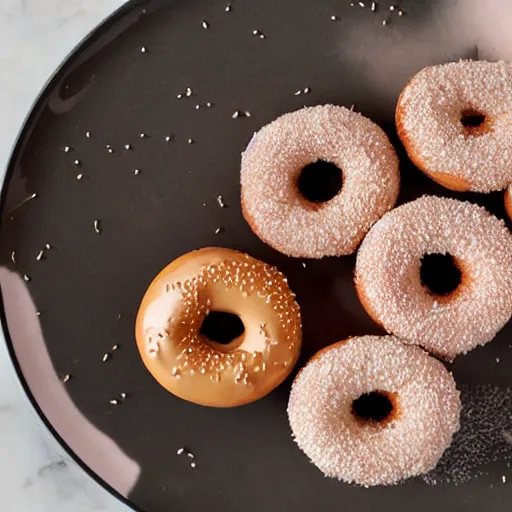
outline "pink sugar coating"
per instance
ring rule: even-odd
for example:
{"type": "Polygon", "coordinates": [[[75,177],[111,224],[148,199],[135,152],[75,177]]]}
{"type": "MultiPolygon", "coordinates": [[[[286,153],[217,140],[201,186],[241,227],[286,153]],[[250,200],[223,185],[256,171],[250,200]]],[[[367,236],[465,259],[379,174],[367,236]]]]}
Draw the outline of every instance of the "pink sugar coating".
{"type": "Polygon", "coordinates": [[[360,114],[339,106],[325,105],[302,109],[282,116],[262,129],[254,136],[242,157],[241,176],[241,197],[244,215],[258,236],[271,247],[289,256],[312,258],[350,254],[354,251],[371,225],[395,205],[399,188],[398,158],[385,133],[371,121],[360,114]],[[313,204],[304,199],[298,190],[297,181],[302,168],[318,160],[332,162],[342,169],[343,185],[339,194],[329,201],[321,204],[313,204]]]}
{"type": "Polygon", "coordinates": [[[407,137],[406,148],[409,154],[415,154],[428,172],[443,173],[463,180],[469,184],[471,190],[484,193],[503,189],[512,182],[512,65],[505,62],[470,61],[466,60],[425,68],[416,74],[405,88],[398,105],[402,113],[402,125],[407,137]],[[461,120],[461,115],[464,110],[472,110],[482,113],[490,118],[493,131],[477,136],[466,135],[461,120]]]}
{"type": "Polygon", "coordinates": [[[449,360],[460,354],[491,341],[512,316],[512,235],[503,222],[475,204],[439,197],[426,196],[392,210],[373,226],[359,249],[356,262],[355,282],[359,292],[363,294],[373,317],[389,332],[410,343],[420,345],[428,351],[449,360]],[[462,263],[464,283],[452,300],[444,301],[429,292],[420,279],[421,257],[431,253],[450,254],[462,263]]]}
{"type": "Polygon", "coordinates": [[[418,347],[404,345],[394,336],[363,336],[350,339],[345,343],[335,344],[314,356],[300,372],[293,383],[288,406],[288,417],[296,443],[326,476],[365,486],[390,485],[431,470],[437,463],[459,428],[460,400],[454,379],[442,364],[418,347]],[[397,394],[398,415],[385,424],[371,422],[363,423],[353,415],[352,403],[363,394],[378,390],[397,394]]]}

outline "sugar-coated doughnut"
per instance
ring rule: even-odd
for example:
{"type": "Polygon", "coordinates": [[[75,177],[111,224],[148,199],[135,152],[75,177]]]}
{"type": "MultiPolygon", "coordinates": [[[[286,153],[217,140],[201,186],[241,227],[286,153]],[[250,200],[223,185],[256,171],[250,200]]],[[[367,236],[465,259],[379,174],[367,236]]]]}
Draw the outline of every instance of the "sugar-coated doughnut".
{"type": "Polygon", "coordinates": [[[238,251],[220,248],[205,248],[183,255],[164,268],[150,285],[141,303],[136,322],[136,340],[143,362],[156,380],[168,391],[179,397],[198,404],[217,407],[230,407],[244,404],[260,399],[274,389],[289,375],[297,360],[300,351],[302,334],[300,311],[285,277],[275,268],[238,251]],[[226,345],[205,337],[202,331],[203,322],[212,311],[237,315],[243,324],[244,332],[226,345]]]}
{"type": "Polygon", "coordinates": [[[512,65],[506,62],[460,61],[425,68],[413,76],[400,95],[396,110],[396,123],[399,136],[410,158],[420,170],[445,187],[457,191],[489,192],[503,189],[512,182],[512,65]]]}
{"type": "Polygon", "coordinates": [[[374,123],[360,114],[339,106],[325,105],[302,109],[282,116],[257,132],[242,155],[241,176],[241,200],[244,217],[258,237],[273,248],[289,256],[309,258],[352,254],[372,224],[395,205],[399,189],[399,173],[397,156],[385,133],[374,123]],[[317,184],[328,177],[327,166],[334,170],[334,178],[340,180],[334,196],[306,198],[301,188],[307,168],[308,178],[317,184]]]}
{"type": "Polygon", "coordinates": [[[512,221],[512,184],[510,185],[509,185],[505,192],[504,203],[505,201],[505,207],[507,214],[511,221],[512,221]]]}
{"type": "Polygon", "coordinates": [[[449,360],[491,340],[512,316],[512,235],[503,222],[475,204],[439,197],[425,196],[412,202],[403,205],[390,212],[374,225],[361,245],[356,259],[355,282],[360,300],[371,317],[389,332],[410,343],[420,345],[430,352],[449,360]],[[443,294],[429,288],[423,281],[421,275],[425,258],[431,254],[451,256],[453,265],[459,276],[453,288],[443,294]]]}
{"type": "Polygon", "coordinates": [[[315,355],[300,372],[293,383],[288,406],[288,416],[295,442],[326,476],[365,486],[389,485],[426,472],[435,466],[459,429],[460,399],[454,380],[443,364],[418,347],[405,345],[393,336],[363,336],[349,339],[326,348],[315,355]]]}

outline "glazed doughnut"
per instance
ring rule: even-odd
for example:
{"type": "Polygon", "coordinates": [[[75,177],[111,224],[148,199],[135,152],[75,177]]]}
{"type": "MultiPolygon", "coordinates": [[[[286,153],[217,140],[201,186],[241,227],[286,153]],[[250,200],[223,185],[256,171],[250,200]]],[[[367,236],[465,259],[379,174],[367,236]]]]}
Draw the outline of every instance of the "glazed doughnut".
{"type": "Polygon", "coordinates": [[[401,94],[396,109],[396,124],[399,136],[410,158],[419,169],[446,188],[457,191],[487,192],[504,189],[512,180],[512,65],[504,62],[462,61],[424,68],[411,79],[401,94]]]}
{"type": "Polygon", "coordinates": [[[508,321],[512,313],[512,236],[503,222],[475,204],[439,197],[425,196],[412,202],[403,205],[390,212],[374,225],[361,245],[356,259],[355,282],[360,300],[371,317],[389,332],[410,343],[420,345],[428,351],[448,360],[490,341],[508,321]],[[442,275],[441,289],[429,287],[424,281],[427,260],[440,259],[452,271],[442,275]]]}
{"type": "Polygon", "coordinates": [[[161,271],[149,287],[141,303],[136,322],[136,340],[142,360],[153,377],[167,390],[177,396],[197,404],[218,407],[232,407],[258,400],[273,390],[289,375],[297,360],[300,351],[302,334],[300,311],[285,278],[277,269],[237,251],[220,248],[204,248],[181,256],[161,271]],[[237,315],[243,324],[244,332],[226,345],[207,337],[202,331],[203,322],[212,311],[237,315]]]}
{"type": "Polygon", "coordinates": [[[307,108],[281,116],[255,134],[242,156],[241,175],[241,200],[244,217],[256,235],[263,241],[278,251],[293,257],[319,258],[353,253],[372,224],[395,205],[399,189],[399,173],[397,156],[385,133],[367,118],[343,107],[325,105],[307,108]]]}
{"type": "Polygon", "coordinates": [[[418,347],[404,345],[394,336],[363,336],[349,339],[325,348],[314,356],[300,372],[293,383],[288,406],[289,421],[296,442],[301,449],[326,476],[365,486],[390,485],[426,472],[435,466],[459,428],[460,400],[454,379],[441,362],[431,357],[418,347]]]}
{"type": "Polygon", "coordinates": [[[512,222],[512,184],[510,185],[509,185],[507,189],[506,189],[504,201],[505,201],[505,208],[509,218],[512,222]]]}

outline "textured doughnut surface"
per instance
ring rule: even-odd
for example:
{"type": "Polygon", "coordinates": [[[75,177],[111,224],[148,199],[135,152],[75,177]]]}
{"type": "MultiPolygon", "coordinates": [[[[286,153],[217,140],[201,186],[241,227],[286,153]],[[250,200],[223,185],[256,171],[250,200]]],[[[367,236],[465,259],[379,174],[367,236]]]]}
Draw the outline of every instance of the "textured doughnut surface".
{"type": "Polygon", "coordinates": [[[458,354],[466,352],[493,339],[496,334],[507,322],[512,314],[512,236],[503,222],[475,204],[439,197],[426,196],[403,205],[384,216],[370,231],[361,245],[356,261],[355,282],[360,299],[370,315],[389,332],[410,343],[420,345],[430,352],[450,360],[458,354]],[[458,263],[461,273],[461,283],[453,293],[447,296],[439,296],[432,293],[423,285],[420,276],[421,260],[424,255],[433,253],[450,254],[458,263]]]}
{"type": "Polygon", "coordinates": [[[398,133],[412,161],[425,173],[444,186],[453,190],[487,192],[504,189],[512,180],[512,66],[506,62],[460,61],[424,68],[413,77],[402,92],[396,110],[396,122],[398,133]],[[480,114],[486,117],[479,127],[465,127],[460,119],[466,113],[480,114]]]}
{"type": "Polygon", "coordinates": [[[284,115],[260,130],[252,139],[242,157],[241,176],[241,199],[244,216],[253,230],[262,240],[275,249],[290,256],[313,258],[353,253],[367,231],[383,214],[394,206],[399,190],[398,160],[395,151],[384,132],[370,120],[357,113],[342,107],[326,105],[307,108],[284,115]],[[326,203],[313,203],[304,198],[298,189],[298,181],[302,168],[319,160],[332,163],[342,170],[343,184],[339,193],[326,203]]]}
{"type": "Polygon", "coordinates": [[[332,345],[316,354],[300,372],[293,383],[288,406],[288,417],[296,443],[326,476],[365,486],[390,485],[432,469],[451,442],[453,434],[459,430],[460,401],[454,380],[442,363],[431,357],[418,347],[403,345],[395,336],[362,336],[332,345]],[[361,396],[372,391],[380,391],[394,395],[394,417],[387,423],[363,422],[353,413],[353,402],[361,396]]]}
{"type": "Polygon", "coordinates": [[[140,306],[136,323],[136,340],[142,360],[155,379],[168,391],[184,399],[198,404],[219,407],[230,407],[244,404],[260,399],[274,389],[288,376],[296,362],[300,351],[302,334],[300,311],[285,277],[276,268],[237,251],[221,248],[205,248],[182,255],[162,270],[149,287],[140,306]],[[220,344],[207,338],[201,331],[202,322],[211,311],[219,311],[237,315],[244,324],[244,333],[228,344],[220,344]]]}

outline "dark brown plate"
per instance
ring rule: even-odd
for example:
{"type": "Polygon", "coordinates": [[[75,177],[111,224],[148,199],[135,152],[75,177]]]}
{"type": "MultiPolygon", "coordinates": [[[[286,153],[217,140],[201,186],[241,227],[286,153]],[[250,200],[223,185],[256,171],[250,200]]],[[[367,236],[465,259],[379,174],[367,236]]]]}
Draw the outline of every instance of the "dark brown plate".
{"type": "MultiPolygon", "coordinates": [[[[201,246],[218,245],[236,248],[280,267],[288,277],[304,313],[304,349],[300,364],[320,348],[351,335],[380,332],[360,306],[351,283],[355,257],[303,262],[278,254],[257,240],[242,218],[239,202],[239,156],[255,131],[279,115],[306,105],[330,103],[351,106],[377,122],[387,131],[400,152],[403,182],[400,203],[427,193],[452,196],[409,164],[395,135],[392,115],[398,94],[410,76],[421,67],[465,57],[491,59],[512,57],[510,30],[512,11],[508,2],[402,1],[403,17],[380,1],[377,11],[341,0],[235,1],[226,13],[226,0],[157,1],[129,2],[87,38],[59,69],[37,101],[15,146],[3,191],[0,240],[3,324],[12,358],[29,398],[54,434],[101,483],[137,509],[147,512],[181,511],[340,510],[506,512],[512,502],[512,486],[502,483],[510,422],[509,398],[512,329],[510,325],[490,344],[456,360],[454,372],[460,386],[493,385],[494,394],[465,416],[481,418],[467,427],[457,450],[482,449],[465,467],[470,474],[487,473],[457,486],[441,483],[433,488],[418,478],[396,487],[365,490],[324,478],[293,444],[285,414],[290,381],[256,404],[229,410],[202,408],[172,397],[154,381],[141,363],[133,337],[134,321],[139,301],[152,277],[176,256],[201,246]],[[183,445],[195,453],[198,468],[192,469],[187,458],[175,453],[183,445]],[[235,110],[249,111],[252,117],[231,118],[235,110]],[[220,209],[215,199],[220,193],[229,207],[220,209]],[[190,86],[194,94],[189,98],[176,98],[190,86]],[[110,404],[123,393],[129,396],[119,405],[110,404]],[[95,232],[94,220],[100,220],[101,235],[95,232]],[[60,381],[67,373],[73,377],[65,385],[60,381]],[[35,257],[50,243],[40,262],[35,257]],[[310,86],[310,94],[293,93],[310,86]],[[496,395],[505,397],[497,408],[496,395]],[[211,101],[215,106],[194,108],[211,101]],[[17,206],[36,192],[37,197],[17,206]]],[[[503,218],[502,193],[488,195],[456,195],[478,202],[503,218]]]]}

